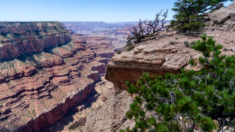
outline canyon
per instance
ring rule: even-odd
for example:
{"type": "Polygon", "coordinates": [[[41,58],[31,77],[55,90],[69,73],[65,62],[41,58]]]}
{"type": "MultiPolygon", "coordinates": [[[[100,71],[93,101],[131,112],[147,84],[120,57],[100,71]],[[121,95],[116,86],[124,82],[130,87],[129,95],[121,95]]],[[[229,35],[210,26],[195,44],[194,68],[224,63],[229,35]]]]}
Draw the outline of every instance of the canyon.
{"type": "MultiPolygon", "coordinates": [[[[1,87],[0,102],[0,130],[5,132],[6,131],[29,132],[34,131],[47,131],[56,123],[60,120],[65,118],[70,113],[77,112],[87,107],[94,108],[90,104],[95,101],[99,102],[94,107],[102,105],[106,97],[100,95],[104,93],[112,93],[112,84],[111,84],[103,79],[107,64],[114,53],[114,48],[108,39],[100,38],[85,37],[77,34],[69,34],[69,32],[62,23],[58,22],[0,22],[0,55],[1,79],[0,83],[1,87]],[[104,88],[111,87],[108,89],[104,89],[104,88]]],[[[80,120],[81,118],[74,121],[80,120]]]]}
{"type": "Polygon", "coordinates": [[[79,34],[83,34],[84,36],[97,37],[101,37],[106,38],[110,40],[112,45],[116,48],[114,49],[119,49],[123,48],[126,44],[126,38],[129,33],[130,35],[130,33],[129,29],[133,26],[136,26],[138,23],[138,21],[134,22],[115,22],[111,23],[103,22],[63,22],[63,23],[66,27],[68,29],[75,33],[79,34]]]}
{"type": "MultiPolygon", "coordinates": [[[[109,24],[101,22],[1,22],[0,25],[0,118],[0,130],[4,132],[14,131],[19,132],[30,132],[34,131],[49,132],[67,131],[76,132],[116,132],[129,126],[132,127],[136,124],[131,120],[127,119],[126,114],[133,99],[126,90],[126,81],[130,81],[133,85],[144,72],[148,72],[152,75],[162,75],[166,73],[179,73],[182,68],[189,70],[200,70],[200,65],[192,67],[188,64],[188,60],[192,58],[196,60],[201,54],[183,43],[186,41],[191,42],[201,39],[197,36],[191,36],[179,34],[172,30],[162,32],[155,36],[148,37],[141,42],[133,45],[133,49],[127,51],[126,40],[125,36],[129,33],[129,27],[137,24],[136,23],[124,24],[109,24]],[[122,49],[120,54],[113,52],[118,49],[122,49]],[[174,40],[174,44],[169,43],[174,40]]],[[[234,14],[231,15],[235,2],[225,9],[223,8],[218,9],[216,14],[210,13],[204,14],[206,27],[204,32],[209,36],[213,36],[217,43],[223,45],[222,54],[229,55],[235,55],[235,23],[234,14]]]]}

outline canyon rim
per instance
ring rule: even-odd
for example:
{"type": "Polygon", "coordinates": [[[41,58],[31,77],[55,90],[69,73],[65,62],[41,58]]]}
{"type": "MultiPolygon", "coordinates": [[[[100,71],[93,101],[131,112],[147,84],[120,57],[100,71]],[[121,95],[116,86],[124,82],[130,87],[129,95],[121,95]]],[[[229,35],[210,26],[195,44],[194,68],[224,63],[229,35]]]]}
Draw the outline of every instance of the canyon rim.
{"type": "MultiPolygon", "coordinates": [[[[201,69],[201,65],[193,67],[188,63],[190,59],[196,60],[203,55],[189,46],[185,45],[186,41],[191,43],[200,39],[200,37],[194,34],[187,35],[178,33],[174,30],[161,30],[159,34],[144,38],[142,42],[131,41],[129,45],[127,39],[130,32],[130,28],[138,25],[139,21],[109,23],[105,22],[64,22],[50,21],[38,22],[0,22],[0,132],[117,132],[128,127],[132,128],[135,124],[134,120],[127,119],[126,113],[134,99],[127,91],[127,80],[131,84],[135,85],[139,78],[145,71],[153,75],[163,75],[167,73],[180,73],[182,68],[197,71],[201,69]]],[[[235,55],[235,1],[232,4],[227,7],[219,7],[213,12],[203,14],[203,21],[205,25],[203,32],[215,39],[216,43],[223,44],[222,55],[235,55]]]]}

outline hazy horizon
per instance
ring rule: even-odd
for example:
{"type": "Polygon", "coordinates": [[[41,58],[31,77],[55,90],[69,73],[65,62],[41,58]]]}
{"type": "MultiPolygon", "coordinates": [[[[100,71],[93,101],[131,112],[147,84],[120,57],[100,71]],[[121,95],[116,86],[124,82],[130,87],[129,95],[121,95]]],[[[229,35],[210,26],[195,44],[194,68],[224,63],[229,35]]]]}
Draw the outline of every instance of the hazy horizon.
{"type": "MultiPolygon", "coordinates": [[[[137,22],[137,23],[140,21],[118,21],[112,22],[98,21],[0,21],[0,23],[3,22],[58,22],[67,23],[72,22],[70,23],[83,22],[92,22],[90,23],[94,22],[98,22],[111,23],[128,23],[137,22]]],[[[164,20],[167,21],[172,21],[170,20],[164,20]]]]}
{"type": "MultiPolygon", "coordinates": [[[[111,22],[127,22],[138,21],[139,19],[146,20],[154,19],[156,13],[163,9],[165,10],[168,9],[168,15],[167,20],[171,20],[174,14],[175,13],[171,10],[176,0],[150,0],[146,1],[140,0],[42,0],[38,1],[28,0],[5,0],[0,2],[1,7],[0,10],[1,11],[0,16],[0,21],[3,22],[14,21],[23,22],[46,21],[74,22],[80,21],[87,22],[93,22],[99,21],[108,23],[111,22]]],[[[226,6],[232,2],[228,2],[224,4],[226,6]]]]}

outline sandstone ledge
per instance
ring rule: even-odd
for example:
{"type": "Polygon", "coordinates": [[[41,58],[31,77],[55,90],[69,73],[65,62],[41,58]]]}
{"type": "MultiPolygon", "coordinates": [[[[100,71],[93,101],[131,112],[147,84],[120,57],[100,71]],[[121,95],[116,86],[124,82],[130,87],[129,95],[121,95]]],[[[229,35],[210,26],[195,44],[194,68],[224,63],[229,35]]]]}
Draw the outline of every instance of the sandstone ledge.
{"type": "MultiPolygon", "coordinates": [[[[110,81],[114,83],[118,88],[122,89],[126,89],[127,87],[125,83],[129,80],[133,85],[139,78],[139,77],[143,75],[143,72],[147,72],[153,75],[163,75],[166,73],[179,73],[182,68],[189,70],[200,70],[201,66],[199,65],[195,67],[191,67],[188,63],[191,58],[195,60],[202,55],[201,53],[190,48],[184,45],[184,41],[188,41],[190,43],[194,41],[200,40],[200,37],[187,36],[178,34],[172,35],[167,35],[170,34],[166,32],[162,32],[159,36],[156,36],[156,39],[151,40],[147,40],[138,44],[134,44],[134,48],[130,51],[126,51],[127,46],[123,48],[121,54],[115,54],[107,66],[107,70],[105,78],[110,81]],[[176,43],[172,45],[168,42],[173,41],[176,43]],[[177,36],[178,40],[175,39],[177,36]]],[[[219,30],[210,31],[212,30],[207,30],[205,33],[209,36],[213,36],[216,41],[216,44],[223,44],[222,54],[229,55],[235,55],[235,38],[234,40],[235,31],[222,32],[219,30]]]]}

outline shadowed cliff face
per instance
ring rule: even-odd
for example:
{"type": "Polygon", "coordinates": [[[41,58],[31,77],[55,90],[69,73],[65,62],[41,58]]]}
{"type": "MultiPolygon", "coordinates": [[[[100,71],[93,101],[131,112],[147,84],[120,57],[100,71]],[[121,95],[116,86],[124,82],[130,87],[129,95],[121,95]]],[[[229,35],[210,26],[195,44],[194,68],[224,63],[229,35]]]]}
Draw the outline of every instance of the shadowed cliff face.
{"type": "Polygon", "coordinates": [[[34,131],[39,131],[46,127],[51,126],[59,120],[65,117],[69,110],[79,105],[91,95],[96,83],[100,81],[105,72],[106,65],[113,54],[113,48],[108,41],[102,43],[104,44],[94,43],[87,43],[88,38],[74,35],[73,40],[72,40],[67,31],[61,23],[53,22],[44,23],[0,23],[0,41],[2,46],[0,48],[0,123],[0,130],[9,131],[29,132],[34,131]]]}

